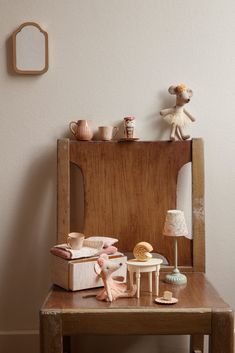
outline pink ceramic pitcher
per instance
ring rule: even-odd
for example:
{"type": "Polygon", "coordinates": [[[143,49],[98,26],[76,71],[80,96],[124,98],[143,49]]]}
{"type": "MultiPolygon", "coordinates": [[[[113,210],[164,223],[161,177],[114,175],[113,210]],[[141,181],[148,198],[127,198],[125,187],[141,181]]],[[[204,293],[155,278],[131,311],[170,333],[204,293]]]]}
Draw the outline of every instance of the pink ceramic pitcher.
{"type": "Polygon", "coordinates": [[[78,120],[77,122],[73,121],[70,122],[69,125],[70,130],[77,140],[81,140],[88,141],[92,139],[93,135],[92,131],[89,125],[88,120],[78,120]]]}

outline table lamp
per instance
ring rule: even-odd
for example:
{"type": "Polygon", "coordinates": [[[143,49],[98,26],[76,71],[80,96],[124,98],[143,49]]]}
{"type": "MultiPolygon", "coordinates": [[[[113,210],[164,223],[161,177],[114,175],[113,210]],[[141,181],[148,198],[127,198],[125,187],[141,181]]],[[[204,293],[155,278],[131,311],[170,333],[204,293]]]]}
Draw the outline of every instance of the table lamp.
{"type": "Polygon", "coordinates": [[[183,211],[177,210],[168,210],[166,216],[163,232],[164,235],[167,236],[174,237],[175,243],[175,265],[174,269],[172,273],[166,275],[165,280],[168,283],[175,284],[179,284],[179,285],[187,283],[187,277],[179,271],[178,266],[178,254],[177,237],[183,236],[187,236],[188,232],[185,220],[183,211]]]}

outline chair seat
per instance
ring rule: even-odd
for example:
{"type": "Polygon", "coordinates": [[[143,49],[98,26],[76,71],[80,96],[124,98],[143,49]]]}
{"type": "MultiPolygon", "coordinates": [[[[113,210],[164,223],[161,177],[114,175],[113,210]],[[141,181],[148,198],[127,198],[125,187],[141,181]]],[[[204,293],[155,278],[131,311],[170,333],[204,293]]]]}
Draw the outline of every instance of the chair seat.
{"type": "Polygon", "coordinates": [[[68,292],[56,286],[53,287],[41,309],[41,315],[60,315],[62,320],[63,334],[68,335],[83,333],[94,333],[98,334],[102,333],[115,334],[194,334],[211,334],[211,319],[213,311],[231,312],[230,308],[220,297],[203,273],[187,273],[188,282],[186,286],[173,286],[164,282],[164,274],[161,274],[160,283],[160,295],[166,290],[172,291],[174,297],[178,298],[178,303],[171,305],[162,305],[154,302],[155,296],[148,292],[142,292],[140,298],[123,298],[111,303],[96,300],[96,297],[87,297],[97,293],[99,289],[79,291],[80,292],[68,292]]]}
{"type": "Polygon", "coordinates": [[[112,309],[123,309],[128,308],[129,310],[133,309],[144,310],[148,308],[155,311],[162,310],[168,311],[181,310],[185,308],[198,309],[227,308],[228,306],[221,298],[214,288],[203,273],[187,273],[187,277],[188,281],[187,285],[173,286],[164,282],[164,274],[161,274],[160,279],[160,296],[165,290],[172,291],[174,297],[177,297],[179,301],[172,306],[165,306],[155,303],[154,300],[155,296],[148,292],[143,291],[140,298],[122,298],[110,303],[103,301],[99,301],[94,297],[86,297],[98,293],[99,289],[92,289],[73,292],[67,291],[57,286],[53,286],[53,287],[43,305],[41,310],[44,311],[52,310],[59,313],[71,310],[75,312],[83,309],[108,311],[112,309]]]}

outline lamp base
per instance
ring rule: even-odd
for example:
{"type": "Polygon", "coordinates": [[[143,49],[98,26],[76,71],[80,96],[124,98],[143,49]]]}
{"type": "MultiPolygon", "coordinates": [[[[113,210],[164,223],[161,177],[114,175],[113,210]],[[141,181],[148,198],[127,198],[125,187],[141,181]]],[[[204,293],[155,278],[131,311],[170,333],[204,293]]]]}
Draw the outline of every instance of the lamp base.
{"type": "Polygon", "coordinates": [[[187,277],[178,270],[178,268],[175,268],[171,274],[167,274],[165,278],[165,282],[167,283],[179,285],[186,284],[187,282],[187,277]]]}

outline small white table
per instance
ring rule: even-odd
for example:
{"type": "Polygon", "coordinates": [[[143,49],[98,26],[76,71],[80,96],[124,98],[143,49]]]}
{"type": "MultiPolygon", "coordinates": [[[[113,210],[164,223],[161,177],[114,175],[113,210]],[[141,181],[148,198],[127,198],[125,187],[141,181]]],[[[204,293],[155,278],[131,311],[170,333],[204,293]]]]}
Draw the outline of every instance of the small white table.
{"type": "Polygon", "coordinates": [[[140,296],[140,281],[141,273],[148,273],[149,285],[149,292],[152,292],[152,275],[154,272],[155,276],[155,293],[157,297],[159,293],[159,276],[160,266],[163,261],[164,260],[160,259],[153,258],[145,262],[142,262],[135,259],[129,260],[126,262],[127,266],[130,276],[130,286],[132,289],[133,285],[133,277],[134,273],[136,274],[137,296],[138,299],[140,296]]]}

